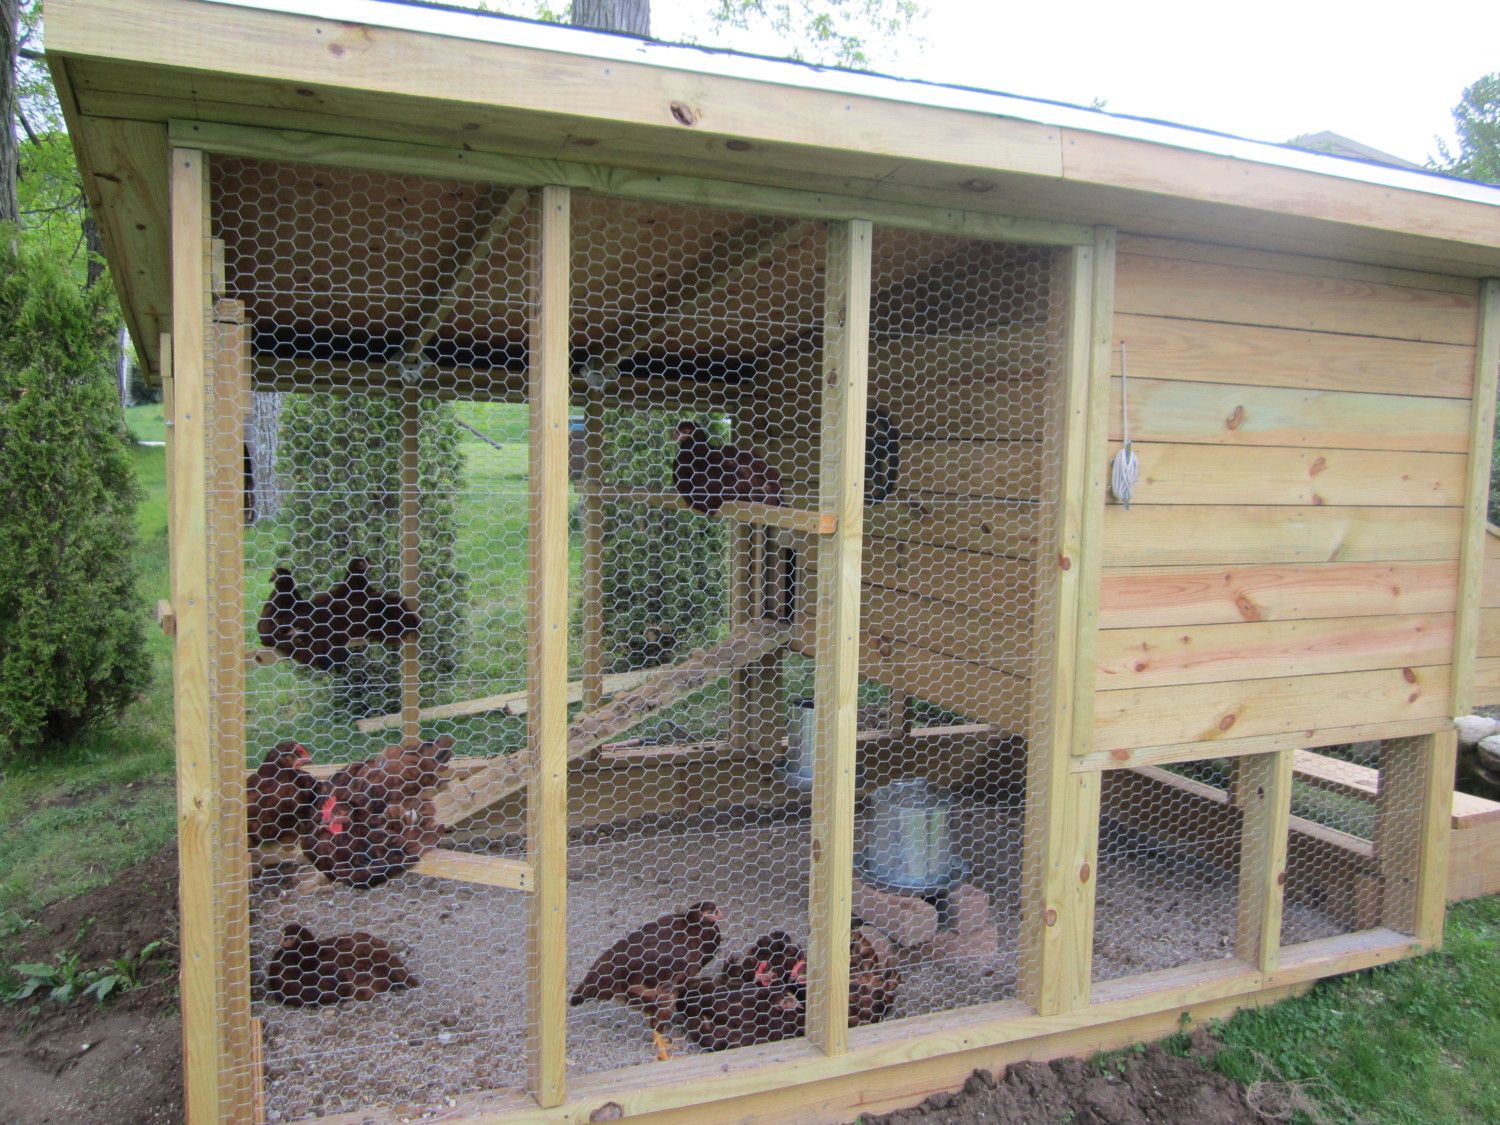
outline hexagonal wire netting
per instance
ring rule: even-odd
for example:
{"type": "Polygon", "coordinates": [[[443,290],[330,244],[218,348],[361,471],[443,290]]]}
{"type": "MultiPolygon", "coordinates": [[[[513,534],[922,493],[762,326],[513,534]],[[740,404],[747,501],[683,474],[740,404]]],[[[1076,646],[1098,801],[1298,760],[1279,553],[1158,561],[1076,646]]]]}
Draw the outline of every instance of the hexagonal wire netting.
{"type": "MultiPolygon", "coordinates": [[[[540,228],[533,192],[224,158],[213,169],[213,236],[223,242],[223,280],[208,343],[215,363],[250,367],[257,390],[227,380],[210,406],[219,438],[209,545],[220,563],[215,722],[232,745],[241,705],[250,782],[250,986],[264,1034],[268,1109],[284,1119],[381,1103],[420,1104],[526,1081],[527,895],[481,881],[526,851],[528,524],[527,368],[540,228]]],[[[573,195],[570,605],[569,1068],[581,1073],[804,1035],[812,749],[827,718],[813,684],[828,625],[819,615],[817,570],[829,234],[822,222],[573,195]]],[[[1021,939],[1028,747],[1049,745],[1051,585],[1040,568],[1055,533],[1069,279],[1066,252],[878,227],[874,230],[866,445],[851,1023],[857,1025],[1015,997],[1028,969],[1021,939]]],[[[1104,786],[1096,978],[1232,954],[1238,830],[1198,815],[1225,781],[1176,771],[1112,771],[1104,786]]]]}

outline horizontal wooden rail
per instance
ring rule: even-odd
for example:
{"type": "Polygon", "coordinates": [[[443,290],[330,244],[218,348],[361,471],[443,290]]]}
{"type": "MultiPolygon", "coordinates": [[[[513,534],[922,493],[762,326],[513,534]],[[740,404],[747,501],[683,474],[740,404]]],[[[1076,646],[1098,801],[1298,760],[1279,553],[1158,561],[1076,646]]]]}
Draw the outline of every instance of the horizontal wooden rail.
{"type": "MultiPolygon", "coordinates": [[[[720,518],[744,524],[782,529],[816,535],[831,535],[837,530],[837,517],[830,513],[822,513],[792,507],[748,501],[726,500],[714,515],[720,518]]],[[[626,490],[618,492],[604,492],[599,497],[604,500],[638,504],[668,510],[692,511],[679,493],[644,490],[626,490]]]]}
{"type": "MultiPolygon", "coordinates": [[[[1332,758],[1309,751],[1296,751],[1294,757],[1294,773],[1296,777],[1317,782],[1321,787],[1358,799],[1374,802],[1378,797],[1379,771],[1374,768],[1332,758]]],[[[1500,803],[1461,792],[1453,794],[1452,827],[1471,827],[1482,824],[1500,823],[1500,803]]]]}
{"type": "MultiPolygon", "coordinates": [[[[528,690],[515,691],[430,707],[421,710],[418,717],[421,722],[470,717],[501,711],[513,716],[524,715],[528,709],[528,690]]],[[[635,688],[661,668],[649,668],[604,676],[604,694],[607,696],[635,688]]],[[[401,725],[401,717],[398,713],[359,719],[355,725],[363,734],[401,725]]],[[[568,703],[579,703],[582,698],[582,680],[568,683],[568,703]]]]}
{"type": "Polygon", "coordinates": [[[436,849],[426,853],[411,870],[415,874],[475,884],[506,888],[526,892],[533,892],[535,885],[534,870],[530,864],[522,860],[442,849],[436,849]]]}

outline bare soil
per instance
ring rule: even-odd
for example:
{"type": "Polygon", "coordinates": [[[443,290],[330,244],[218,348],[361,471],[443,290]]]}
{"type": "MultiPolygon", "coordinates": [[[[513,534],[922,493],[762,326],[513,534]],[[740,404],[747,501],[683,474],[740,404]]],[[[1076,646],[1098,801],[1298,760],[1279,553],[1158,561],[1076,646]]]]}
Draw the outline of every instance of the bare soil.
{"type": "MultiPolygon", "coordinates": [[[[160,1125],[181,1120],[181,1034],[176,981],[176,946],[149,962],[142,987],[117,995],[103,1006],[88,998],[64,1005],[50,1002],[0,1005],[0,1120],[24,1124],[108,1120],[126,1125],[160,1125]]],[[[124,872],[104,888],[46,907],[32,928],[0,950],[0,962],[52,961],[55,950],[75,950],[84,968],[134,953],[158,938],[175,943],[177,932],[177,870],[175,849],[168,849],[145,863],[124,872]]]]}

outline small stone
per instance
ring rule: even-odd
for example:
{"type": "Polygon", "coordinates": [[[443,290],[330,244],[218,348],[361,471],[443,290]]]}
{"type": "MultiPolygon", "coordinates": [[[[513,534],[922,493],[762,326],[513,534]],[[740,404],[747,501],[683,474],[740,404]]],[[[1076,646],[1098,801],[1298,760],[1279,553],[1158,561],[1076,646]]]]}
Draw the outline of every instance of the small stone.
{"type": "Polygon", "coordinates": [[[1500,733],[1485,738],[1478,743],[1477,752],[1480,764],[1486,769],[1492,771],[1500,771],[1500,733]]]}
{"type": "Polygon", "coordinates": [[[881,891],[856,878],[852,887],[852,912],[866,924],[884,933],[899,945],[908,947],[926,944],[936,936],[938,927],[938,911],[936,906],[920,898],[881,891]]]}
{"type": "Polygon", "coordinates": [[[1457,718],[1454,721],[1460,743],[1464,745],[1474,745],[1500,733],[1500,720],[1478,715],[1470,715],[1457,718]]]}

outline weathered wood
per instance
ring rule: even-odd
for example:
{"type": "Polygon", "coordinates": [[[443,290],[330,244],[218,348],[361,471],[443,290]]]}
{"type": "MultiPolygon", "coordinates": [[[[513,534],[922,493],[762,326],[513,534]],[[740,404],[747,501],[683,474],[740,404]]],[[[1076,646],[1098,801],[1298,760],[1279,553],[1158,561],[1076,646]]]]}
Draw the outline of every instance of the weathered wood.
{"type": "Polygon", "coordinates": [[[1450,561],[1406,563],[1328,563],[1182,567],[1167,566],[1115,569],[1104,572],[1101,587],[1101,628],[1110,629],[1405,614],[1452,613],[1457,598],[1457,563],[1450,561]]]}
{"type": "Polygon", "coordinates": [[[1472,345],[1475,298],[1470,294],[1210,263],[1133,254],[1121,256],[1118,268],[1118,308],[1122,313],[1148,315],[1464,345],[1472,345]]]}
{"type": "Polygon", "coordinates": [[[1468,399],[1473,389],[1473,347],[1273,328],[1262,325],[1236,325],[1164,317],[1121,314],[1115,318],[1116,352],[1120,341],[1127,343],[1131,377],[1324,391],[1375,393],[1405,396],[1417,391],[1426,396],[1468,399]],[[1421,372],[1421,384],[1414,382],[1415,372],[1421,372]]]}
{"type": "Polygon", "coordinates": [[[1376,847],[1383,883],[1383,921],[1386,926],[1435,945],[1441,945],[1448,873],[1448,854],[1457,734],[1451,731],[1408,742],[1385,742],[1381,749],[1379,794],[1377,800],[1376,847]]]}
{"type": "Polygon", "coordinates": [[[1486,536],[1486,512],[1491,480],[1497,385],[1500,375],[1500,279],[1490,279],[1481,283],[1472,413],[1470,421],[1468,478],[1465,494],[1465,522],[1462,529],[1459,577],[1459,599],[1453,656],[1453,715],[1465,715],[1471,709],[1474,696],[1475,661],[1479,634],[1479,611],[1483,600],[1486,536]]]}
{"type": "Polygon", "coordinates": [[[1139,747],[1194,742],[1209,744],[1224,739],[1447,716],[1449,701],[1449,668],[1445,665],[1134,689],[1098,693],[1095,698],[1095,750],[1108,752],[1139,747]]]}
{"type": "Polygon", "coordinates": [[[568,553],[568,440],[572,239],[570,190],[564,187],[544,187],[540,198],[541,224],[536,301],[531,340],[529,569],[528,682],[530,693],[528,764],[527,858],[536,878],[528,921],[528,1048],[530,1093],[543,1108],[560,1104],[566,1096],[566,956],[568,757],[567,707],[568,553]]]}
{"type": "Polygon", "coordinates": [[[535,889],[535,872],[530,863],[505,857],[461,852],[448,849],[434,849],[427,852],[411,870],[413,874],[528,892],[535,889]]]}
{"type": "Polygon", "coordinates": [[[1211,505],[1161,505],[1126,509],[1112,504],[1105,510],[1105,566],[1220,566],[1270,563],[1439,561],[1458,558],[1462,508],[1308,507],[1248,506],[1232,509],[1211,505]]]}
{"type": "Polygon", "coordinates": [[[1108,630],[1100,633],[1094,685],[1101,691],[1175,684],[1188,684],[1389,668],[1400,665],[1439,665],[1451,656],[1453,640],[1452,615],[1410,615],[1361,618],[1342,618],[1108,630]]]}
{"type": "MultiPolygon", "coordinates": [[[[1139,442],[1190,443],[1214,445],[1391,450],[1434,453],[1463,453],[1468,449],[1469,406],[1460,399],[1186,382],[1141,378],[1132,373],[1129,389],[1131,439],[1139,442]]],[[[1121,380],[1114,379],[1111,388],[1110,438],[1122,439],[1121,380]]]]}
{"type": "Polygon", "coordinates": [[[1239,798],[1235,803],[1241,814],[1235,946],[1235,956],[1265,972],[1274,972],[1279,962],[1284,887],[1287,880],[1287,855],[1292,782],[1292,750],[1253,756],[1237,759],[1236,780],[1239,798]]]}
{"type": "Polygon", "coordinates": [[[1132,495],[1132,504],[1306,505],[1455,506],[1462,504],[1465,457],[1459,454],[1371,451],[1333,448],[1232,447],[1133,440],[1133,448],[1140,465],[1140,479],[1132,495]]]}
{"type": "Polygon", "coordinates": [[[850,911],[852,881],[867,389],[873,228],[867,220],[829,226],[827,243],[820,448],[819,505],[837,518],[837,532],[819,543],[817,575],[818,632],[814,689],[817,713],[812,801],[809,922],[807,1034],[809,1041],[828,1057],[844,1054],[848,1044],[850,911]]]}

